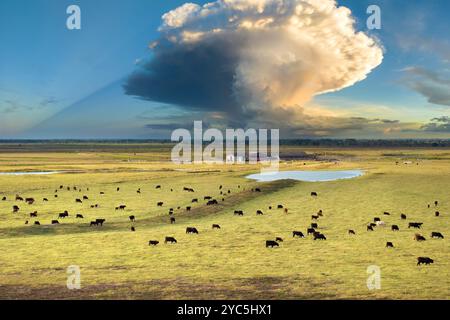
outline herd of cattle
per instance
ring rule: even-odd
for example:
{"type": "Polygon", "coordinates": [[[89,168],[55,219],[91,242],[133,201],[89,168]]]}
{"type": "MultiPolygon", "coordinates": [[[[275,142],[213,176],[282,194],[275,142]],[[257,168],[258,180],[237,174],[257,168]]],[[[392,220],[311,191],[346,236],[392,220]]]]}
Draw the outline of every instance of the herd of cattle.
{"type": "MultiPolygon", "coordinates": [[[[298,230],[292,230],[292,238],[303,238],[311,236],[313,240],[327,240],[326,235],[317,230],[319,229],[318,220],[324,216],[323,210],[319,210],[316,214],[311,215],[311,223],[304,233],[298,230]]],[[[372,232],[377,228],[384,228],[387,224],[379,217],[374,217],[373,222],[369,222],[366,227],[367,232],[372,232]]],[[[284,241],[282,237],[277,237],[273,240],[266,240],[265,245],[268,248],[278,247],[284,241]]],[[[19,195],[15,195],[15,202],[23,202],[29,205],[32,205],[37,201],[33,198],[24,198],[19,195]]],[[[58,190],[64,190],[82,192],[82,189],[75,187],[65,187],[61,185],[54,193],[54,197],[58,199],[58,190]]],[[[207,206],[213,206],[219,204],[219,201],[210,196],[204,196],[203,199],[207,206]]],[[[60,223],[58,219],[62,219],[69,217],[69,213],[66,209],[64,212],[58,214],[58,218],[50,221],[52,225],[57,225],[60,223]]],[[[434,263],[434,260],[428,257],[417,257],[417,265],[434,263]]],[[[105,223],[106,219],[102,218],[98,218],[89,222],[89,226],[101,226],[105,223]]],[[[407,229],[421,229],[423,222],[408,222],[407,229]]],[[[164,240],[164,244],[177,244],[176,238],[172,236],[167,236],[164,240]]],[[[195,227],[186,227],[186,234],[194,234],[198,235],[200,231],[195,227]]],[[[444,240],[444,236],[441,232],[433,231],[429,237],[444,240]]],[[[174,215],[174,208],[169,208],[169,222],[173,225],[176,221],[174,215]]],[[[420,242],[426,241],[426,237],[419,233],[415,233],[413,240],[420,242]]],[[[281,209],[286,215],[290,212],[283,204],[277,204],[276,209],[281,209]]],[[[76,198],[74,202],[82,204],[86,200],[90,198],[85,195],[81,198],[76,198]]],[[[230,194],[231,190],[224,191],[222,185],[219,186],[220,195],[230,194]]],[[[390,229],[394,232],[400,231],[400,227],[396,224],[392,224],[390,229]]],[[[234,210],[234,215],[239,216],[244,216],[244,210],[234,210]]],[[[161,243],[157,240],[151,240],[147,243],[151,246],[155,246],[161,243]]],[[[28,214],[30,218],[38,218],[38,212],[34,211],[28,214]]],[[[22,209],[17,205],[13,205],[12,212],[17,213],[22,209]]],[[[114,209],[117,210],[125,210],[128,206],[121,204],[114,209]]],[[[386,244],[386,248],[394,248],[394,243],[389,240],[386,244]]],[[[183,187],[183,191],[187,192],[194,193],[194,189],[187,187],[183,187]]],[[[356,236],[355,230],[349,228],[348,233],[351,236],[356,236]]],[[[130,222],[134,223],[137,218],[133,215],[129,215],[130,222]]],[[[82,214],[76,213],[75,219],[85,219],[82,214]]],[[[212,224],[212,229],[221,229],[220,224],[212,224]]],[[[400,220],[407,220],[407,216],[403,212],[400,216],[400,220]]],[[[159,201],[156,204],[157,207],[163,207],[165,202],[159,201]]],[[[257,209],[256,215],[264,215],[263,210],[257,209]]],[[[261,192],[261,188],[253,188],[251,192],[261,192]]],[[[311,197],[318,197],[318,192],[311,192],[311,197]]],[[[193,198],[191,203],[199,203],[199,198],[193,198]]],[[[192,207],[187,205],[184,211],[190,211],[192,207]]],[[[440,212],[435,210],[435,217],[440,217],[440,212]]],[[[98,208],[99,204],[90,205],[91,208],[98,208]]],[[[275,210],[275,206],[268,206],[268,210],[275,210]]],[[[131,231],[136,231],[135,225],[131,225],[131,231]]],[[[435,200],[434,205],[437,209],[439,202],[435,200]]],[[[39,221],[35,220],[33,225],[40,225],[39,221]]],[[[42,202],[49,202],[48,198],[43,198],[42,202]]],[[[383,215],[390,216],[390,212],[384,212],[383,215]]],[[[136,192],[140,194],[142,189],[138,188],[136,192]]],[[[2,201],[7,201],[7,197],[3,196],[2,201]]],[[[157,185],[155,189],[161,189],[161,185],[157,185]]],[[[115,192],[121,192],[118,186],[115,192]]],[[[221,197],[221,202],[225,201],[225,197],[221,197]]],[[[25,220],[25,224],[29,224],[29,220],[25,220]]],[[[100,192],[101,196],[106,193],[100,192]]],[[[430,203],[427,208],[431,208],[430,203]]],[[[175,190],[170,189],[171,193],[175,190]]],[[[242,188],[238,185],[238,189],[242,188]]],[[[89,191],[88,187],[85,191],[89,191]]],[[[180,205],[177,209],[181,209],[180,205]]]]}

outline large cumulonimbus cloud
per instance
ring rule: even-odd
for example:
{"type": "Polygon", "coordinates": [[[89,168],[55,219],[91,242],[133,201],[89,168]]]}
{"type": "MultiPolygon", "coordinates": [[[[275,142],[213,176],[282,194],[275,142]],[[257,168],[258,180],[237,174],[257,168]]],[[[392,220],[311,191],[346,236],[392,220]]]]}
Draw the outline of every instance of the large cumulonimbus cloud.
{"type": "Polygon", "coordinates": [[[338,7],[334,0],[220,0],[201,6],[189,2],[163,15],[163,22],[159,30],[162,37],[150,45],[154,55],[129,77],[124,85],[126,94],[149,100],[170,103],[189,108],[208,111],[224,111],[238,114],[282,108],[301,106],[318,94],[340,90],[366,78],[369,73],[383,61],[383,50],[376,41],[364,33],[355,31],[353,18],[348,7],[338,7]]]}

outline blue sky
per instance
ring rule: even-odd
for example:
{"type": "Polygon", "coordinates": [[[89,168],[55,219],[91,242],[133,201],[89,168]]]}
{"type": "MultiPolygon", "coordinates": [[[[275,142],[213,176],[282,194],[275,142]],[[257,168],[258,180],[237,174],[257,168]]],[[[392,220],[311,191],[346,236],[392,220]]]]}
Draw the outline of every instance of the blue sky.
{"type": "MultiPolygon", "coordinates": [[[[2,0],[0,7],[0,138],[170,138],[170,128],[187,124],[194,119],[210,119],[219,111],[190,108],[164,100],[154,101],[124,92],[123,84],[143,61],[152,61],[152,54],[148,47],[151,42],[160,38],[161,16],[186,2],[172,0],[94,1],[2,0]],[[71,3],[81,7],[82,30],[67,30],[66,25],[66,9],[71,3]]],[[[384,51],[382,63],[368,74],[366,79],[339,91],[316,96],[305,104],[305,108],[320,120],[320,130],[302,123],[286,131],[288,136],[325,137],[403,138],[408,137],[450,137],[450,21],[448,17],[450,2],[433,0],[408,1],[404,0],[379,1],[341,0],[338,4],[349,8],[356,21],[356,30],[365,32],[378,40],[384,51]],[[371,4],[378,4],[383,17],[381,30],[368,31],[366,27],[366,9],[371,4]],[[329,131],[326,125],[327,121],[333,122],[329,131]]],[[[208,1],[194,1],[201,5],[208,1]]]]}

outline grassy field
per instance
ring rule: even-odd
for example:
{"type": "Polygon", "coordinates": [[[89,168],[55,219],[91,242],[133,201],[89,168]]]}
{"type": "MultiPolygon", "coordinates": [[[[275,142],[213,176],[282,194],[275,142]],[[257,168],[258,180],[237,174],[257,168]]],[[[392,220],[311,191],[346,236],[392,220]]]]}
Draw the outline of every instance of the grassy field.
{"type": "MultiPolygon", "coordinates": [[[[287,180],[268,183],[258,183],[245,178],[246,174],[258,172],[259,166],[241,165],[219,165],[176,166],[167,161],[167,147],[144,148],[137,150],[109,147],[102,152],[76,147],[65,151],[5,149],[0,154],[0,172],[46,170],[63,171],[52,175],[0,175],[0,197],[6,196],[7,201],[0,201],[0,298],[59,299],[97,298],[146,299],[448,299],[450,295],[450,225],[450,150],[413,149],[395,150],[369,149],[299,149],[326,158],[340,158],[339,162],[303,160],[282,162],[280,170],[364,169],[366,174],[356,179],[314,183],[287,180]],[[318,220],[319,230],[328,237],[326,241],[314,241],[312,237],[292,238],[292,230],[306,231],[312,217],[320,208],[325,215],[318,220]],[[81,290],[70,290],[66,288],[67,267],[75,264],[81,268],[81,290]],[[368,291],[366,283],[370,264],[381,268],[381,289],[368,291]],[[387,227],[376,227],[374,232],[366,232],[366,224],[381,216],[387,227]],[[277,237],[285,239],[277,249],[265,248],[265,241],[277,237]],[[416,266],[418,256],[429,256],[436,262],[427,266],[416,266]],[[15,200],[16,194],[37,199],[32,206],[15,200]],[[203,198],[206,194],[220,200],[218,205],[206,206],[203,198]],[[90,227],[89,222],[98,218],[107,219],[103,227],[90,227]],[[60,225],[49,224],[67,209],[71,216],[60,220],[60,225]],[[424,222],[422,230],[407,229],[410,221],[424,222]],[[179,242],[173,245],[163,244],[165,236],[174,236],[179,242]],[[184,230],[189,226],[196,227],[200,235],[187,235],[184,230]],[[440,231],[446,239],[430,239],[431,231],[440,231]],[[283,210],[267,208],[281,203],[290,210],[286,215],[283,210]],[[419,243],[412,238],[417,231],[428,239],[419,243]],[[169,208],[174,208],[175,225],[169,223],[169,208]],[[232,215],[236,208],[245,211],[243,218],[232,215]],[[81,204],[74,201],[86,194],[90,198],[81,204]],[[160,244],[154,247],[148,246],[148,240],[159,240],[160,244]],[[400,226],[400,232],[390,231],[392,223],[400,226]],[[384,248],[387,241],[394,242],[395,249],[384,248]],[[120,204],[128,205],[125,211],[114,210],[120,204]],[[29,212],[38,211],[38,218],[29,218],[29,212]],[[184,186],[194,188],[194,193],[182,191],[184,186]],[[13,214],[12,205],[19,205],[20,211],[13,214]],[[212,230],[211,224],[220,224],[221,230],[212,230]],[[85,219],[75,219],[75,213],[82,213],[85,219]],[[320,194],[316,199],[310,196],[311,190],[320,194]],[[136,215],[136,222],[131,224],[129,215],[136,215]],[[348,228],[355,230],[356,236],[348,235],[348,228]],[[400,220],[400,213],[407,214],[407,220],[400,220]],[[414,164],[404,165],[403,160],[412,160],[414,164]],[[265,213],[261,216],[255,215],[258,208],[265,213]],[[257,185],[263,192],[251,192],[257,185]],[[199,203],[190,204],[193,198],[199,198],[199,203]],[[224,196],[220,194],[219,185],[223,185],[224,196]],[[159,201],[165,202],[161,208],[156,205],[159,201]],[[434,207],[435,199],[439,201],[438,209],[434,207]],[[434,216],[436,210],[440,211],[441,217],[434,216]],[[33,225],[35,220],[40,221],[41,226],[33,225]],[[192,206],[192,211],[186,211],[185,206],[192,206]],[[384,210],[390,212],[390,216],[383,215],[384,210]],[[132,224],[137,232],[129,231],[132,224]]],[[[284,153],[296,153],[296,147],[285,148],[284,153]]]]}

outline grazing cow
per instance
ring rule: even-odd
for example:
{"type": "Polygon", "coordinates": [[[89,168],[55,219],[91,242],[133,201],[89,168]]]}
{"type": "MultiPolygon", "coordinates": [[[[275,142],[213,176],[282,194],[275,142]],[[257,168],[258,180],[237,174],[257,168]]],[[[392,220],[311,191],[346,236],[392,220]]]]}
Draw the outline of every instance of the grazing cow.
{"type": "Polygon", "coordinates": [[[399,231],[399,227],[396,225],[392,225],[391,228],[392,231],[399,231]]]}
{"type": "Polygon", "coordinates": [[[66,211],[62,213],[59,213],[58,218],[65,218],[69,216],[69,213],[66,211]]]}
{"type": "Polygon", "coordinates": [[[325,235],[320,233],[321,232],[316,232],[313,234],[314,238],[313,240],[326,240],[326,239],[325,235]]]}
{"type": "Polygon", "coordinates": [[[380,221],[382,220],[378,217],[375,217],[373,220],[375,223],[379,221],[380,221]]]}
{"type": "Polygon", "coordinates": [[[198,199],[196,197],[194,200],[193,198],[191,202],[194,203],[198,203],[198,199]]]}
{"type": "Polygon", "coordinates": [[[213,198],[210,196],[204,196],[204,200],[210,200],[213,198]]]}
{"type": "Polygon", "coordinates": [[[410,222],[408,226],[408,228],[412,228],[411,227],[415,228],[420,229],[423,223],[414,222],[410,222]]]}
{"type": "Polygon", "coordinates": [[[191,211],[191,206],[187,206],[186,209],[186,211],[191,211]]]}
{"type": "Polygon", "coordinates": [[[162,202],[158,202],[157,205],[158,207],[162,207],[164,203],[162,202]]]}
{"type": "Polygon", "coordinates": [[[105,221],[105,219],[96,219],[97,226],[98,225],[103,226],[103,224],[105,221]]]}
{"type": "Polygon", "coordinates": [[[161,189],[161,185],[158,185],[154,188],[157,189],[161,189]]]}
{"type": "Polygon", "coordinates": [[[419,241],[425,241],[426,239],[426,238],[419,234],[415,234],[414,239],[414,240],[419,241]]]}
{"type": "Polygon", "coordinates": [[[434,260],[428,257],[418,257],[417,260],[417,265],[424,264],[428,265],[434,263],[434,260]]]}
{"type": "Polygon", "coordinates": [[[89,199],[88,196],[84,195],[83,198],[83,200],[88,200],[89,199]]]}
{"type": "Polygon", "coordinates": [[[35,199],[33,198],[27,198],[26,197],[25,202],[30,205],[34,203],[35,201],[35,199]]]}
{"type": "Polygon", "coordinates": [[[129,217],[129,218],[131,222],[135,222],[135,217],[136,216],[132,215],[130,216],[129,217]]]}
{"type": "Polygon", "coordinates": [[[76,214],[76,218],[80,218],[83,219],[84,218],[82,214],[76,214]]]}
{"type": "Polygon", "coordinates": [[[218,204],[218,201],[214,199],[213,200],[209,200],[207,203],[208,207],[210,205],[214,205],[218,204]]]}
{"type": "Polygon", "coordinates": [[[283,209],[283,205],[280,205],[280,204],[276,207],[279,209],[283,209]]]}
{"type": "Polygon", "coordinates": [[[390,215],[390,213],[389,212],[385,212],[382,214],[386,215],[390,215]]]}
{"type": "Polygon", "coordinates": [[[318,228],[318,224],[316,223],[311,223],[311,228],[316,228],[314,229],[318,228]]]}
{"type": "Polygon", "coordinates": [[[15,200],[18,201],[23,201],[24,199],[18,195],[17,194],[15,200]]]}
{"type": "Polygon", "coordinates": [[[104,192],[100,192],[100,195],[104,195],[105,193],[104,192]]]}
{"type": "Polygon", "coordinates": [[[348,234],[352,235],[356,235],[355,231],[353,230],[348,230],[348,234]]]}
{"type": "Polygon", "coordinates": [[[220,225],[216,224],[213,224],[212,227],[212,229],[221,229],[220,225]]]}
{"type": "Polygon", "coordinates": [[[13,208],[13,213],[17,213],[20,209],[17,205],[14,205],[13,208]]]}
{"type": "MultiPolygon", "coordinates": [[[[255,192],[261,192],[261,189],[259,188],[255,188],[255,192]]],[[[231,190],[227,190],[229,191],[231,190]]],[[[229,192],[229,193],[230,193],[231,192],[229,192]]]]}
{"type": "Polygon", "coordinates": [[[367,231],[374,231],[372,226],[370,225],[367,226],[367,231]]]}
{"type": "Polygon", "coordinates": [[[241,210],[235,210],[234,213],[234,215],[243,216],[244,214],[245,213],[241,210]]]}
{"type": "Polygon", "coordinates": [[[53,226],[55,224],[59,224],[59,221],[57,220],[52,220],[51,223],[53,226]]]}
{"type": "Polygon", "coordinates": [[[165,237],[165,239],[164,243],[170,243],[174,244],[172,243],[177,243],[177,240],[173,237],[165,237]]]}
{"type": "Polygon", "coordinates": [[[90,224],[90,226],[96,226],[99,224],[95,221],[91,221],[90,224]]]}
{"type": "Polygon", "coordinates": [[[80,199],[76,199],[75,202],[78,203],[82,203],[82,200],[80,199]]]}
{"type": "Polygon", "coordinates": [[[4,196],[2,199],[2,201],[6,201],[8,199],[4,196]]]}
{"type": "Polygon", "coordinates": [[[275,241],[279,242],[283,242],[283,239],[280,237],[276,237],[275,241]]]}
{"type": "Polygon", "coordinates": [[[31,213],[28,215],[31,217],[37,217],[37,212],[36,211],[31,213]]]}
{"type": "Polygon", "coordinates": [[[317,192],[311,192],[311,196],[313,197],[317,197],[318,196],[317,192]]]}
{"type": "Polygon", "coordinates": [[[155,240],[150,240],[149,242],[149,246],[152,245],[150,246],[155,246],[159,244],[159,241],[155,240]]]}
{"type": "Polygon", "coordinates": [[[133,232],[137,231],[136,230],[134,226],[131,226],[130,230],[133,232]]]}
{"type": "Polygon", "coordinates": [[[404,214],[401,214],[401,218],[402,220],[406,220],[407,218],[408,217],[404,214]]]}
{"type": "Polygon", "coordinates": [[[319,219],[319,216],[315,215],[313,215],[311,216],[312,220],[316,220],[319,219]]]}
{"type": "Polygon", "coordinates": [[[263,212],[261,210],[257,210],[256,215],[263,215],[263,212]]]}
{"type": "Polygon", "coordinates": [[[439,217],[440,216],[440,212],[438,211],[436,211],[435,214],[436,217],[439,217]]]}
{"type": "Polygon", "coordinates": [[[47,198],[43,198],[44,203],[45,202],[48,202],[48,199],[47,198]]]}
{"type": "Polygon", "coordinates": [[[175,218],[173,217],[170,218],[170,223],[173,224],[176,222],[175,218]]]}
{"type": "Polygon", "coordinates": [[[438,232],[432,232],[431,237],[433,238],[437,238],[444,239],[444,235],[443,237],[442,233],[438,232]]]}
{"type": "Polygon", "coordinates": [[[40,225],[40,222],[39,221],[35,221],[34,224],[35,225],[40,225]]]}
{"type": "Polygon", "coordinates": [[[186,234],[199,234],[198,230],[194,227],[187,227],[186,230],[186,234]]]}
{"type": "Polygon", "coordinates": [[[394,248],[394,246],[392,242],[387,242],[386,244],[386,248],[394,248]]]}
{"type": "Polygon", "coordinates": [[[292,233],[294,238],[295,237],[298,236],[296,237],[304,238],[304,234],[300,231],[294,231],[292,233]]]}
{"type": "Polygon", "coordinates": [[[116,206],[115,210],[125,210],[126,206],[127,205],[121,205],[117,207],[116,206]]]}
{"type": "Polygon", "coordinates": [[[310,234],[312,234],[317,231],[313,228],[308,228],[307,231],[308,236],[310,234]]]}
{"type": "Polygon", "coordinates": [[[272,247],[271,248],[275,247],[279,247],[279,244],[275,241],[271,240],[267,240],[266,243],[266,248],[272,247]]]}
{"type": "Polygon", "coordinates": [[[378,225],[375,223],[370,223],[369,225],[372,227],[376,227],[378,225]]]}

